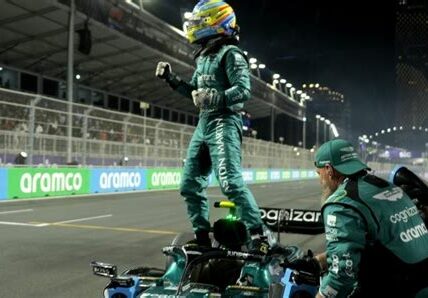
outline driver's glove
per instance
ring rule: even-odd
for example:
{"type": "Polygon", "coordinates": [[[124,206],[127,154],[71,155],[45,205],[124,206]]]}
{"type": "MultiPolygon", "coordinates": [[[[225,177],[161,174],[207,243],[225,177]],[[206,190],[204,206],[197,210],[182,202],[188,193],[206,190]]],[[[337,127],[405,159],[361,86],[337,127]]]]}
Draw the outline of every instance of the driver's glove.
{"type": "Polygon", "coordinates": [[[167,62],[158,62],[155,74],[158,78],[165,79],[169,79],[169,77],[172,71],[171,65],[167,62]]]}
{"type": "Polygon", "coordinates": [[[196,90],[193,90],[191,93],[193,100],[194,105],[200,109],[204,110],[211,109],[216,109],[220,107],[224,104],[223,97],[223,96],[214,89],[212,88],[200,88],[196,90]]]}

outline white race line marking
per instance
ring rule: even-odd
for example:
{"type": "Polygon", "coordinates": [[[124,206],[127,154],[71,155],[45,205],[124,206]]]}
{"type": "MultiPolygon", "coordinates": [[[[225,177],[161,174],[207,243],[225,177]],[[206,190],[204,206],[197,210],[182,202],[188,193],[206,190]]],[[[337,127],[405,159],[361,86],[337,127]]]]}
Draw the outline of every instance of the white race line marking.
{"type": "Polygon", "coordinates": [[[0,221],[0,224],[4,225],[8,225],[23,226],[40,227],[42,227],[46,225],[47,224],[36,224],[26,223],[12,222],[8,222],[0,221]]]}
{"type": "Polygon", "coordinates": [[[18,210],[6,211],[0,212],[0,215],[3,214],[21,213],[26,212],[31,212],[34,210],[32,209],[20,209],[22,210],[18,210]]]}
{"type": "Polygon", "coordinates": [[[89,220],[101,218],[111,217],[113,215],[111,214],[106,214],[108,215],[103,215],[91,217],[76,219],[58,222],[52,223],[26,223],[14,222],[0,221],[0,225],[8,225],[21,226],[40,227],[44,227],[52,225],[58,225],[75,222],[89,220]]]}
{"type": "Polygon", "coordinates": [[[38,224],[34,224],[35,227],[42,227],[49,226],[49,223],[42,223],[38,224]]]}
{"type": "Polygon", "coordinates": [[[101,218],[111,217],[113,215],[111,214],[106,214],[108,215],[103,215],[91,217],[83,218],[76,219],[63,221],[52,223],[51,224],[51,225],[60,224],[70,223],[82,221],[91,220],[101,218]]]}

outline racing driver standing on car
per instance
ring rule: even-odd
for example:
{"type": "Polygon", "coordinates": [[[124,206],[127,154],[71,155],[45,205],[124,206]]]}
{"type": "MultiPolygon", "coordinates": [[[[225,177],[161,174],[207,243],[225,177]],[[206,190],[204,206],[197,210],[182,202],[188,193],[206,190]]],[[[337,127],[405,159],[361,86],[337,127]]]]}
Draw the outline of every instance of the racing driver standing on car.
{"type": "Polygon", "coordinates": [[[240,217],[248,229],[251,236],[250,248],[252,252],[266,253],[268,245],[263,233],[263,227],[259,209],[253,196],[244,183],[241,170],[242,117],[239,111],[243,109],[244,102],[250,99],[250,76],[247,58],[241,49],[237,46],[239,39],[239,29],[233,9],[226,2],[219,0],[201,0],[194,8],[191,16],[184,24],[184,30],[189,43],[200,45],[195,53],[196,67],[190,82],[186,82],[172,72],[171,65],[167,62],[159,62],[156,71],[156,75],[164,80],[175,90],[181,94],[193,100],[193,104],[200,110],[198,124],[194,132],[188,149],[180,191],[187,204],[188,214],[194,230],[197,244],[204,246],[210,246],[211,242],[208,235],[210,230],[209,213],[209,206],[205,191],[208,185],[208,177],[213,169],[223,193],[228,199],[236,203],[240,217]]]}

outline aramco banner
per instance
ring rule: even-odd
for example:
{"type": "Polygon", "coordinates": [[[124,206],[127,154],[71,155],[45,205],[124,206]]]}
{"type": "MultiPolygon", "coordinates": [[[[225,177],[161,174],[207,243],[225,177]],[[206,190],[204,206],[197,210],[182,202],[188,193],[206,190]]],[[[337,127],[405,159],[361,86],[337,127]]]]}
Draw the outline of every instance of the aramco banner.
{"type": "Polygon", "coordinates": [[[177,189],[181,183],[182,173],[182,168],[155,168],[153,169],[147,169],[147,189],[177,189]]]}
{"type": "Polygon", "coordinates": [[[9,182],[8,193],[8,198],[23,198],[36,197],[55,196],[73,194],[85,194],[89,193],[90,175],[89,169],[75,168],[13,168],[8,170],[8,178],[9,182]]]}
{"type": "Polygon", "coordinates": [[[116,192],[120,192],[142,190],[146,190],[146,170],[141,168],[100,168],[98,169],[93,169],[91,175],[90,192],[93,193],[116,192]]]}
{"type": "MultiPolygon", "coordinates": [[[[0,200],[27,198],[37,198],[49,196],[65,196],[77,194],[120,192],[147,190],[179,189],[182,178],[182,168],[140,168],[122,167],[100,168],[65,168],[0,168],[0,200]]],[[[248,184],[257,183],[265,183],[309,179],[316,177],[316,173],[312,170],[288,169],[242,169],[243,181],[248,184]]],[[[212,172],[208,181],[210,186],[219,186],[217,180],[212,172]]]]}

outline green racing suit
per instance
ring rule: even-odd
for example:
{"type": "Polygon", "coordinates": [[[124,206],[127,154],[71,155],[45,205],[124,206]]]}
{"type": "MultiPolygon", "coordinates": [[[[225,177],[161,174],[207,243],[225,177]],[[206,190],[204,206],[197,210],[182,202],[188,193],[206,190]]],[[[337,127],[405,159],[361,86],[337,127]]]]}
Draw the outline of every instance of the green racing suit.
{"type": "Polygon", "coordinates": [[[322,210],[326,236],[328,272],[321,282],[320,293],[327,297],[428,297],[428,232],[415,204],[400,188],[372,175],[363,175],[359,177],[347,178],[323,205],[322,210]]]}
{"type": "Polygon", "coordinates": [[[167,80],[172,88],[188,98],[192,98],[191,92],[199,88],[206,88],[215,89],[220,97],[218,106],[213,108],[200,110],[199,121],[191,139],[186,157],[180,191],[187,204],[188,214],[195,232],[201,230],[210,231],[209,207],[205,191],[209,183],[208,178],[213,169],[223,193],[228,199],[236,203],[238,214],[249,230],[260,230],[262,225],[259,208],[252,194],[244,183],[241,170],[242,117],[239,111],[243,108],[244,102],[250,99],[250,75],[247,61],[244,54],[236,45],[224,43],[216,44],[214,43],[203,51],[196,59],[196,69],[190,82],[185,82],[172,72],[167,80]]]}

